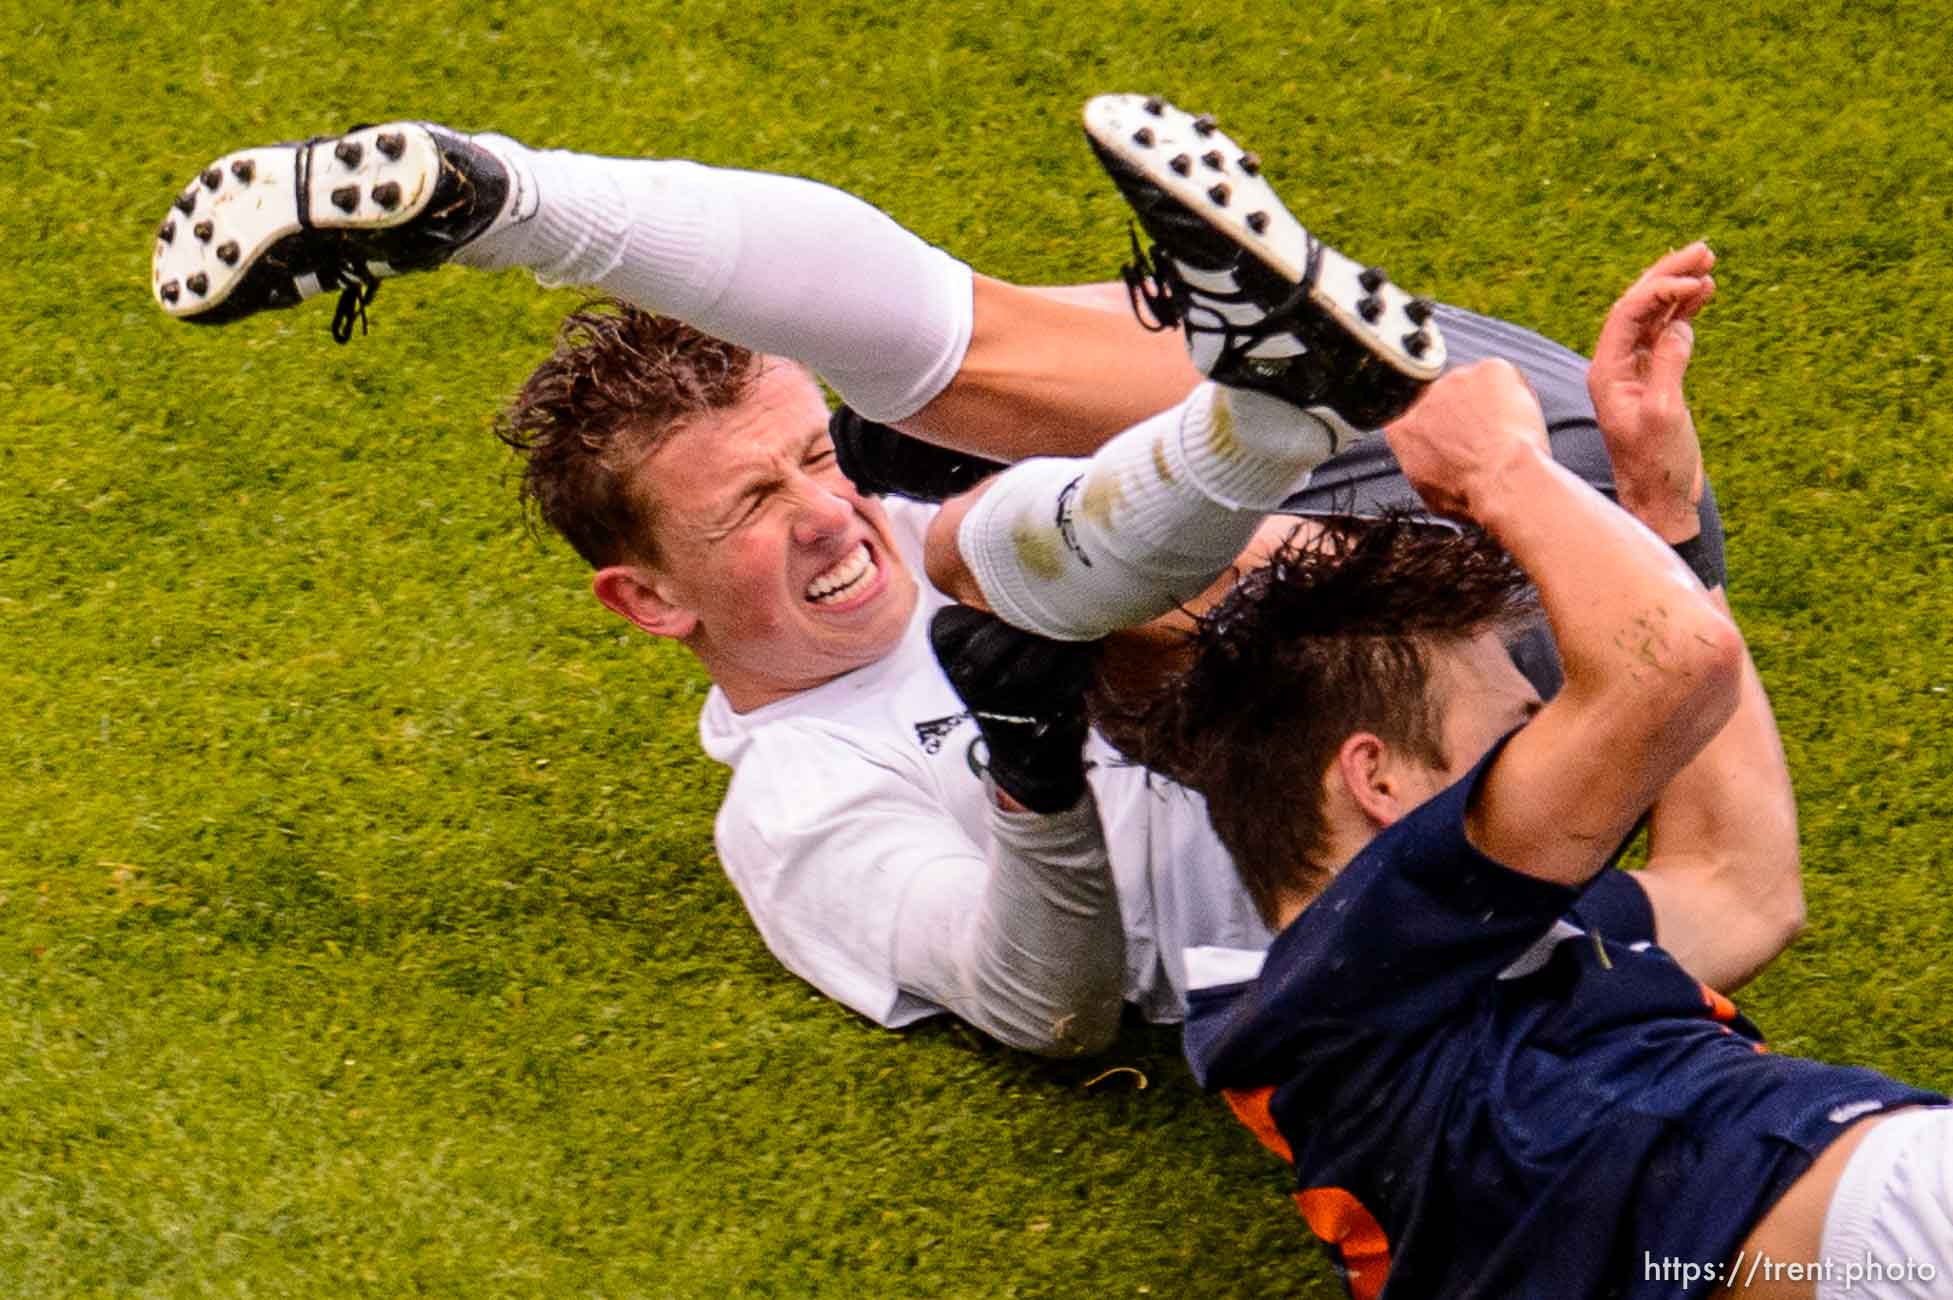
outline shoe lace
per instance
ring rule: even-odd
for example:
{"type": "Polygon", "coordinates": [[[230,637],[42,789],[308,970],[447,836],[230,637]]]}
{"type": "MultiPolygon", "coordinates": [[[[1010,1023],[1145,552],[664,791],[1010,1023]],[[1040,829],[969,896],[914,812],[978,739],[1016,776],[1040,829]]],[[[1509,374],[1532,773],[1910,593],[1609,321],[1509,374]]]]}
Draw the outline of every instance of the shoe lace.
{"type": "Polygon", "coordinates": [[[333,258],[319,273],[322,284],[340,286],[342,290],[336,306],[331,325],[331,335],[336,343],[344,345],[352,338],[353,325],[356,318],[363,336],[368,330],[366,308],[379,293],[380,281],[361,261],[333,258]]]}
{"type": "Polygon", "coordinates": [[[1121,268],[1121,278],[1126,285],[1133,312],[1140,325],[1149,332],[1162,332],[1178,324],[1182,317],[1181,308],[1175,297],[1175,291],[1184,292],[1184,285],[1177,276],[1162,276],[1158,269],[1161,250],[1155,245],[1150,259],[1138,240],[1135,228],[1129,225],[1128,233],[1133,259],[1121,268]]]}
{"type": "Polygon", "coordinates": [[[1179,325],[1189,334],[1215,334],[1221,336],[1221,350],[1213,369],[1220,372],[1239,364],[1257,364],[1245,354],[1271,336],[1296,333],[1311,315],[1310,293],[1321,271],[1321,244],[1311,237],[1302,278],[1283,300],[1250,325],[1238,325],[1212,305],[1253,300],[1246,292],[1231,293],[1189,285],[1159,244],[1143,250],[1135,230],[1128,228],[1133,260],[1120,269],[1136,317],[1143,328],[1156,333],[1179,325]]]}

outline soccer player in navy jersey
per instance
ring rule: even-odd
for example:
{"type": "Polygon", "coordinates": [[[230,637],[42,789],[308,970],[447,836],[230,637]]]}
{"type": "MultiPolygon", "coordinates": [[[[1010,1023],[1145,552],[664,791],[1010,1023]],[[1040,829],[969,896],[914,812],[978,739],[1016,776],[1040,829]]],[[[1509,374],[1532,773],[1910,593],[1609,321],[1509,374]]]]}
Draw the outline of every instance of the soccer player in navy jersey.
{"type": "Polygon", "coordinates": [[[1701,458],[1681,386],[1712,258],[1700,244],[1662,258],[1615,306],[1597,348],[1592,380],[1625,511],[1550,461],[1537,404],[1513,367],[1493,360],[1442,377],[1387,435],[1404,471],[1433,510],[1467,525],[1458,532],[1403,518],[1351,522],[1280,552],[1202,619],[1193,664],[1147,709],[1136,755],[1205,795],[1217,830],[1277,937],[1268,951],[1193,954],[1186,1046],[1198,1076],[1297,1169],[1299,1205],[1356,1297],[1944,1296],[1953,1294],[1953,1113],[1944,1097],[1861,1070],[1766,1054],[1756,1029],[1697,977],[1728,987],[1750,972],[1717,966],[1718,946],[1744,924],[1741,881],[1778,872],[1795,853],[1792,802],[1771,711],[1724,598],[1684,564],[1701,458]],[[1500,632],[1537,601],[1553,627],[1566,684],[1544,705],[1501,648],[1500,632]],[[1651,840],[1645,871],[1617,871],[1611,860],[1645,815],[1651,840]]]}

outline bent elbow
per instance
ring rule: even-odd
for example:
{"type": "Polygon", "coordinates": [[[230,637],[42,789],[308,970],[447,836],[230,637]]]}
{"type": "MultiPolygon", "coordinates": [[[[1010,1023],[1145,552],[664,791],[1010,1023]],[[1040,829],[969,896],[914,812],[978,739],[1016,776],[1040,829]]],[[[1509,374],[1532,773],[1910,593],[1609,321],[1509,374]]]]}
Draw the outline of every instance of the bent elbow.
{"type": "Polygon", "coordinates": [[[1720,992],[1731,993],[1751,981],[1787,950],[1806,928],[1806,906],[1798,871],[1798,856],[1794,848],[1774,873],[1780,883],[1761,891],[1753,889],[1744,896],[1732,897],[1726,911],[1730,913],[1729,949],[1735,974],[1719,986],[1720,992]]]}
{"type": "Polygon", "coordinates": [[[1749,916],[1735,932],[1744,936],[1729,943],[1728,972],[1720,979],[1711,981],[1721,993],[1734,994],[1759,975],[1789,948],[1803,930],[1806,921],[1800,892],[1787,903],[1775,902],[1749,916]]]}
{"type": "Polygon", "coordinates": [[[1679,640],[1680,660],[1675,677],[1686,686],[1678,694],[1673,715],[1699,732],[1701,745],[1715,736],[1735,713],[1741,700],[1747,651],[1740,632],[1731,620],[1713,611],[1706,611],[1703,617],[1692,621],[1679,640]]]}
{"type": "Polygon", "coordinates": [[[1766,922],[1772,929],[1774,947],[1771,954],[1773,958],[1786,950],[1800,937],[1807,925],[1807,913],[1804,895],[1800,884],[1794,884],[1782,892],[1782,896],[1773,900],[1766,922]]]}

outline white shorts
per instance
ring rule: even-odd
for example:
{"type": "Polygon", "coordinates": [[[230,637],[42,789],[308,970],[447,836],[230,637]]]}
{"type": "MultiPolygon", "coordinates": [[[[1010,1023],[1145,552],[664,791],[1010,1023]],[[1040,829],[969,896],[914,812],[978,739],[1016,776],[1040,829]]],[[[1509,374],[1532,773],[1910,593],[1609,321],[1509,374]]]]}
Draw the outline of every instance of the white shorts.
{"type": "Polygon", "coordinates": [[[1953,1107],[1934,1107],[1898,1113],[1875,1127],[1848,1160],[1830,1202],[1822,1234],[1823,1267],[1816,1290],[1817,1300],[1940,1300],[1953,1295],[1953,1107]]]}

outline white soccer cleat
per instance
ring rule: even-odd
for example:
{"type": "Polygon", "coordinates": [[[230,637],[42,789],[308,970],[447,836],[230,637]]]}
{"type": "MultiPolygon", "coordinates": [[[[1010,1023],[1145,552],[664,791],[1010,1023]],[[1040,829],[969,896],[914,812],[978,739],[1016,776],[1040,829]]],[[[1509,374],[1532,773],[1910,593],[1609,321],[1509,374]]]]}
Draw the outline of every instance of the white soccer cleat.
{"type": "Polygon", "coordinates": [[[152,263],[152,295],[165,313],[193,323],[220,324],[269,309],[291,307],[328,288],[342,291],[333,336],[343,343],[385,276],[439,266],[458,248],[485,230],[522,194],[520,180],[492,153],[464,137],[430,124],[405,122],[358,128],[341,135],[240,150],[211,162],[176,199],[157,232],[152,263]]]}

